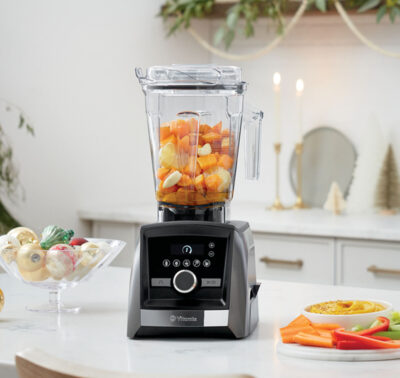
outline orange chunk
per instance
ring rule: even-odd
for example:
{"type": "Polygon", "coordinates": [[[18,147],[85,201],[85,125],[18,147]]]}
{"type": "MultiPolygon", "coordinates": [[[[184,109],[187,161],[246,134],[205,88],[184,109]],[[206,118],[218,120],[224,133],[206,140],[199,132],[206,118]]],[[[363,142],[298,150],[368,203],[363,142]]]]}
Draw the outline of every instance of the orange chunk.
{"type": "Polygon", "coordinates": [[[182,119],[177,119],[179,120],[175,120],[170,123],[170,129],[171,133],[178,137],[182,138],[190,132],[190,127],[188,122],[182,119]]]}
{"type": "Polygon", "coordinates": [[[161,141],[167,138],[171,135],[170,129],[170,125],[167,121],[167,123],[163,123],[160,128],[160,139],[161,141]]]}
{"type": "Polygon", "coordinates": [[[165,145],[169,143],[176,144],[177,144],[177,139],[175,135],[171,135],[166,138],[160,141],[160,147],[164,147],[165,145]]]}
{"type": "Polygon", "coordinates": [[[220,134],[215,132],[210,132],[208,133],[203,135],[203,139],[205,143],[212,143],[221,140],[221,138],[222,138],[220,134]]]}
{"type": "Polygon", "coordinates": [[[190,144],[190,142],[189,135],[187,135],[180,139],[178,139],[178,149],[181,150],[186,151],[184,152],[189,152],[191,147],[190,144]]]}
{"type": "Polygon", "coordinates": [[[196,175],[194,182],[195,187],[198,192],[203,193],[206,187],[205,182],[204,176],[205,175],[201,174],[197,176],[196,175]]]}
{"type": "Polygon", "coordinates": [[[205,124],[200,124],[199,128],[199,132],[202,134],[206,134],[210,132],[211,132],[212,128],[209,125],[205,124]]]}
{"type": "Polygon", "coordinates": [[[193,185],[193,181],[190,177],[189,175],[183,174],[180,180],[177,185],[183,187],[187,187],[193,185]]]}
{"type": "Polygon", "coordinates": [[[230,129],[224,129],[221,131],[221,135],[224,137],[229,137],[230,135],[230,129]]]}
{"type": "Polygon", "coordinates": [[[201,169],[199,164],[197,161],[196,157],[190,155],[188,163],[185,167],[184,166],[183,173],[192,177],[194,176],[198,176],[201,172],[201,169]]]}
{"type": "Polygon", "coordinates": [[[206,170],[212,167],[217,165],[217,159],[215,155],[213,154],[208,154],[210,155],[202,156],[198,157],[197,160],[202,170],[206,170]]]}
{"type": "Polygon", "coordinates": [[[177,191],[178,190],[178,186],[176,185],[174,185],[168,188],[164,188],[163,186],[164,182],[165,179],[160,182],[158,190],[160,190],[158,191],[165,194],[168,193],[172,193],[177,191]]]}
{"type": "Polygon", "coordinates": [[[177,199],[176,196],[176,192],[172,192],[174,193],[169,193],[164,195],[162,198],[162,200],[163,202],[176,203],[177,199]]]}
{"type": "Polygon", "coordinates": [[[207,177],[206,176],[205,183],[208,191],[215,192],[217,192],[219,187],[222,182],[222,180],[220,176],[216,174],[212,174],[207,177]]]}
{"type": "Polygon", "coordinates": [[[164,168],[162,167],[158,169],[157,173],[157,177],[161,180],[162,180],[167,176],[170,171],[170,168],[164,168]]]}
{"type": "Polygon", "coordinates": [[[233,160],[229,155],[225,154],[219,156],[218,161],[218,166],[220,166],[226,169],[227,170],[231,169],[233,165],[233,160]]]}
{"type": "Polygon", "coordinates": [[[283,328],[293,327],[291,326],[296,327],[302,326],[311,325],[311,321],[308,318],[301,314],[302,315],[297,316],[293,321],[289,323],[287,327],[285,327],[283,328]]]}
{"type": "Polygon", "coordinates": [[[221,141],[221,152],[222,154],[226,154],[233,155],[234,151],[234,144],[232,139],[228,137],[224,137],[221,141]]]}
{"type": "Polygon", "coordinates": [[[212,131],[216,133],[221,134],[222,126],[222,121],[218,122],[217,124],[212,127],[212,131]]]}

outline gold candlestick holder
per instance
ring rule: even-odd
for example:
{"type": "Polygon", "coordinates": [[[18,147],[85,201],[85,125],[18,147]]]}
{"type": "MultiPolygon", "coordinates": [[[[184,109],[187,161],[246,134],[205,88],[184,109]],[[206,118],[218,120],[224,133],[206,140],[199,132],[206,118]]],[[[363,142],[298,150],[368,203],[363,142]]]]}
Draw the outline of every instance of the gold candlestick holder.
{"type": "Polygon", "coordinates": [[[292,208],[297,210],[299,209],[303,209],[307,208],[307,205],[303,202],[302,195],[302,160],[303,146],[303,142],[298,142],[300,143],[296,143],[295,149],[297,164],[297,186],[296,201],[292,208]]]}
{"type": "Polygon", "coordinates": [[[276,173],[275,182],[275,199],[273,205],[269,207],[269,210],[277,211],[284,210],[285,208],[282,204],[280,198],[280,167],[279,158],[281,150],[281,144],[282,143],[278,142],[274,144],[274,148],[276,156],[276,160],[275,175],[276,173]]]}

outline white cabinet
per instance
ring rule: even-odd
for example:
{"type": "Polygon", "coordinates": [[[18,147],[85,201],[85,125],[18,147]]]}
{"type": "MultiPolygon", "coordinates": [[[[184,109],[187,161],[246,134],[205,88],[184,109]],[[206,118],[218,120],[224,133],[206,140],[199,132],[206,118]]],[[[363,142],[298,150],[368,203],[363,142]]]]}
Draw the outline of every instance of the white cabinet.
{"type": "Polygon", "coordinates": [[[279,235],[259,233],[254,233],[255,244],[257,279],[273,279],[289,281],[308,282],[328,284],[334,284],[334,241],[328,238],[279,235]]]}
{"type": "Polygon", "coordinates": [[[336,248],[338,265],[337,274],[337,284],[387,289],[396,289],[400,288],[400,247],[399,243],[338,239],[336,248]]]}
{"type": "MultiPolygon", "coordinates": [[[[359,286],[375,288],[397,289],[400,285],[400,216],[382,217],[377,214],[363,215],[348,215],[340,217],[334,217],[329,213],[319,209],[299,211],[267,212],[264,205],[257,203],[237,207],[233,219],[247,219],[251,213],[251,226],[254,231],[257,275],[259,279],[268,279],[314,283],[359,286]]],[[[155,222],[154,205],[136,205],[129,207],[112,208],[99,211],[84,210],[80,212],[81,219],[90,222],[93,237],[116,238],[127,241],[127,246],[114,261],[113,265],[130,267],[138,240],[141,225],[155,222]]]]}

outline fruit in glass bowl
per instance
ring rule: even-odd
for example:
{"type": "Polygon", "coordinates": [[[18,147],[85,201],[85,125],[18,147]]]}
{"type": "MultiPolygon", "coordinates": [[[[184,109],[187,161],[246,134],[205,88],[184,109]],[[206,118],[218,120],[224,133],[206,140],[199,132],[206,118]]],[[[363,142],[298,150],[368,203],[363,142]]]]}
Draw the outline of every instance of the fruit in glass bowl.
{"type": "Polygon", "coordinates": [[[39,306],[27,308],[28,310],[46,312],[79,312],[79,307],[65,307],[60,300],[60,290],[77,286],[81,282],[89,279],[99,270],[109,265],[114,258],[122,251],[126,243],[119,240],[91,238],[72,238],[74,232],[70,230],[64,230],[57,226],[48,226],[43,231],[41,241],[33,231],[25,227],[19,227],[12,230],[7,234],[0,236],[0,263],[6,272],[27,284],[49,290],[49,303],[39,306]]]}

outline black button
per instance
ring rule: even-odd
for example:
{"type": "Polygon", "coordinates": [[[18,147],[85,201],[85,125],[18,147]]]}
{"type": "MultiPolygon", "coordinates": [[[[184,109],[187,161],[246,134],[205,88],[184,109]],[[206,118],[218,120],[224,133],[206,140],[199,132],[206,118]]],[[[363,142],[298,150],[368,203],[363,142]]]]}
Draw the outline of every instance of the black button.
{"type": "Polygon", "coordinates": [[[186,259],[185,259],[182,264],[183,266],[187,268],[188,267],[189,267],[191,263],[190,260],[186,259]]]}
{"type": "Polygon", "coordinates": [[[170,260],[166,259],[164,259],[162,263],[163,266],[165,267],[169,267],[170,265],[170,260]]]}
{"type": "Polygon", "coordinates": [[[215,243],[214,242],[210,242],[208,245],[209,248],[211,249],[215,248],[215,243]]]}
{"type": "Polygon", "coordinates": [[[204,287],[220,287],[221,283],[221,279],[219,278],[202,278],[201,281],[201,286],[204,287]]]}
{"type": "Polygon", "coordinates": [[[176,259],[172,261],[172,263],[174,267],[179,267],[180,265],[180,260],[176,259]]]}
{"type": "Polygon", "coordinates": [[[207,268],[211,265],[211,264],[210,260],[206,259],[203,261],[203,266],[207,268]]]}
{"type": "Polygon", "coordinates": [[[213,251],[209,251],[208,254],[208,256],[212,258],[213,257],[215,256],[215,252],[213,251]]]}
{"type": "Polygon", "coordinates": [[[196,259],[194,260],[193,261],[193,267],[197,267],[196,268],[200,266],[201,264],[200,260],[196,259]]]}

